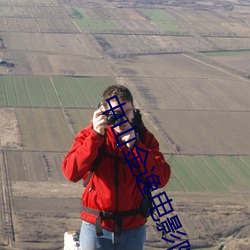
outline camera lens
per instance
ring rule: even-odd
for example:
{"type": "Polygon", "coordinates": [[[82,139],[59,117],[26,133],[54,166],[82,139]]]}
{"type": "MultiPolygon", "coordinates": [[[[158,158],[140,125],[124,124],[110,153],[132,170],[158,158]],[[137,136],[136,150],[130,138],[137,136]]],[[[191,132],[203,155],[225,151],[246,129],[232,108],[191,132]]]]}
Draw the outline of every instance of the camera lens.
{"type": "Polygon", "coordinates": [[[117,111],[118,112],[114,112],[115,114],[114,116],[113,112],[109,112],[107,115],[107,120],[109,125],[116,125],[123,121],[122,117],[120,117],[124,115],[122,113],[117,111]],[[118,120],[117,118],[118,116],[118,120]]]}

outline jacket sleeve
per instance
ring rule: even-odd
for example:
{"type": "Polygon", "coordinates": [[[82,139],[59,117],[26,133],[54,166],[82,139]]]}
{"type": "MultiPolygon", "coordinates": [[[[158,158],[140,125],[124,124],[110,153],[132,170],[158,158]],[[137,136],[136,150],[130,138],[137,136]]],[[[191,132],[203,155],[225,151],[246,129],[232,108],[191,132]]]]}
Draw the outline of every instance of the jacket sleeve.
{"type": "Polygon", "coordinates": [[[101,146],[105,139],[105,137],[100,135],[94,131],[91,127],[87,127],[89,128],[83,130],[75,137],[74,142],[70,150],[66,155],[62,163],[62,170],[65,177],[69,180],[76,182],[83,178],[85,174],[89,171],[94,160],[97,156],[99,147],[101,146]]]}
{"type": "MultiPolygon", "coordinates": [[[[159,144],[158,142],[152,133],[150,133],[146,128],[145,139],[142,141],[137,141],[136,144],[137,147],[148,152],[146,163],[144,162],[144,166],[146,164],[147,174],[142,176],[146,177],[152,174],[160,176],[159,177],[159,179],[161,184],[157,186],[161,187],[160,188],[165,186],[168,182],[170,178],[171,170],[169,165],[165,160],[163,155],[160,151],[159,144]],[[154,165],[154,167],[155,167],[151,173],[151,170],[154,165]]],[[[135,155],[138,155],[138,151],[137,153],[136,148],[134,146],[133,151],[135,155]]]]}

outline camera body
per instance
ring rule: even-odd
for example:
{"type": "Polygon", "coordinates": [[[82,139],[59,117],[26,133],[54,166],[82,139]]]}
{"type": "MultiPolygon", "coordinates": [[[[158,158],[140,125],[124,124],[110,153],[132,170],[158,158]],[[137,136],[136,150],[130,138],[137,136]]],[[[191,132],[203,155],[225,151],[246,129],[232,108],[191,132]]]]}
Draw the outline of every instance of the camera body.
{"type": "MultiPolygon", "coordinates": [[[[116,125],[123,121],[125,119],[121,118],[124,116],[122,112],[121,111],[117,111],[113,112],[111,111],[104,114],[103,112],[103,116],[104,115],[107,117],[108,125],[116,125]]],[[[98,105],[98,110],[102,105],[101,101],[98,105]]]]}
{"type": "Polygon", "coordinates": [[[123,114],[122,112],[116,111],[114,112],[110,111],[110,112],[103,114],[106,116],[107,116],[108,125],[116,125],[122,122],[124,119],[122,118],[123,114]]]}

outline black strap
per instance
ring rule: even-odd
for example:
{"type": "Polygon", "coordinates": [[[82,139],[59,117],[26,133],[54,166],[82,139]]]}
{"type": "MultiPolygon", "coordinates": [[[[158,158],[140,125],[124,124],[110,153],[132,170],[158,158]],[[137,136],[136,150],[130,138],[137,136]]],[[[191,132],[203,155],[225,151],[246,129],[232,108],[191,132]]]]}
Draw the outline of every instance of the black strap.
{"type": "Polygon", "coordinates": [[[82,207],[82,211],[86,212],[87,213],[92,214],[96,216],[96,223],[95,221],[96,232],[97,236],[102,236],[103,234],[101,224],[101,219],[111,219],[115,220],[115,231],[116,233],[120,233],[122,225],[122,218],[136,215],[141,214],[141,208],[118,212],[109,212],[98,210],[84,206],[83,204],[82,207]]]}
{"type": "Polygon", "coordinates": [[[100,146],[98,150],[98,154],[94,161],[93,161],[91,169],[87,176],[87,177],[83,182],[83,186],[86,187],[93,174],[96,170],[98,166],[102,156],[103,156],[104,152],[105,144],[105,139],[104,141],[101,146],[100,146]]]}
{"type": "Polygon", "coordinates": [[[135,130],[136,138],[141,141],[143,142],[145,138],[146,127],[144,125],[142,121],[142,116],[139,109],[134,109],[134,117],[131,123],[132,127],[136,126],[135,130]]]}
{"type": "Polygon", "coordinates": [[[83,211],[90,214],[106,219],[115,219],[117,215],[118,215],[123,218],[124,217],[132,216],[140,214],[141,211],[140,208],[125,211],[117,212],[109,212],[98,210],[82,205],[82,211],[83,211]]]}
{"type": "Polygon", "coordinates": [[[103,233],[101,225],[101,219],[102,218],[98,217],[96,219],[96,225],[95,223],[96,227],[96,233],[98,237],[101,236],[103,236],[103,233]]]}

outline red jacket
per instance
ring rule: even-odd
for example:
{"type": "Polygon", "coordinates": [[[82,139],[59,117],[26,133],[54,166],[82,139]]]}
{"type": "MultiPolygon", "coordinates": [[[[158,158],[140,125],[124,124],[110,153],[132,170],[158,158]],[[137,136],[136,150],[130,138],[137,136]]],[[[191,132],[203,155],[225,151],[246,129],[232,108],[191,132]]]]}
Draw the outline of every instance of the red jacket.
{"type": "MultiPolygon", "coordinates": [[[[118,189],[115,183],[115,169],[114,158],[103,155],[101,159],[98,167],[89,182],[82,195],[82,202],[84,206],[107,212],[126,211],[139,208],[142,199],[142,195],[136,182],[136,178],[133,174],[127,162],[118,161],[118,189]]],[[[117,143],[114,135],[110,127],[106,131],[106,137],[102,136],[96,133],[91,125],[84,129],[76,136],[72,147],[63,160],[62,169],[66,178],[74,182],[84,179],[86,179],[87,175],[91,168],[91,164],[97,156],[99,147],[105,142],[105,147],[104,152],[115,156],[118,149],[118,156],[124,158],[123,151],[128,155],[129,151],[126,145],[117,148],[117,143]]],[[[137,140],[136,145],[140,148],[149,152],[146,161],[146,166],[148,173],[143,176],[146,177],[152,173],[159,176],[161,184],[157,187],[162,187],[166,185],[170,177],[170,167],[166,162],[162,154],[159,150],[159,144],[151,132],[146,130],[143,142],[137,140]],[[155,165],[153,172],[150,171],[155,165]]],[[[147,220],[139,214],[123,218],[121,230],[133,228],[144,224],[147,220]]],[[[102,219],[101,224],[103,228],[114,231],[115,223],[114,219],[102,219]]],[[[85,212],[81,212],[81,218],[95,225],[96,216],[85,212]]],[[[141,172],[145,172],[144,166],[141,162],[140,166],[141,172]]],[[[135,146],[132,151],[137,155],[135,146]]],[[[143,184],[140,186],[143,188],[143,184]]]]}

